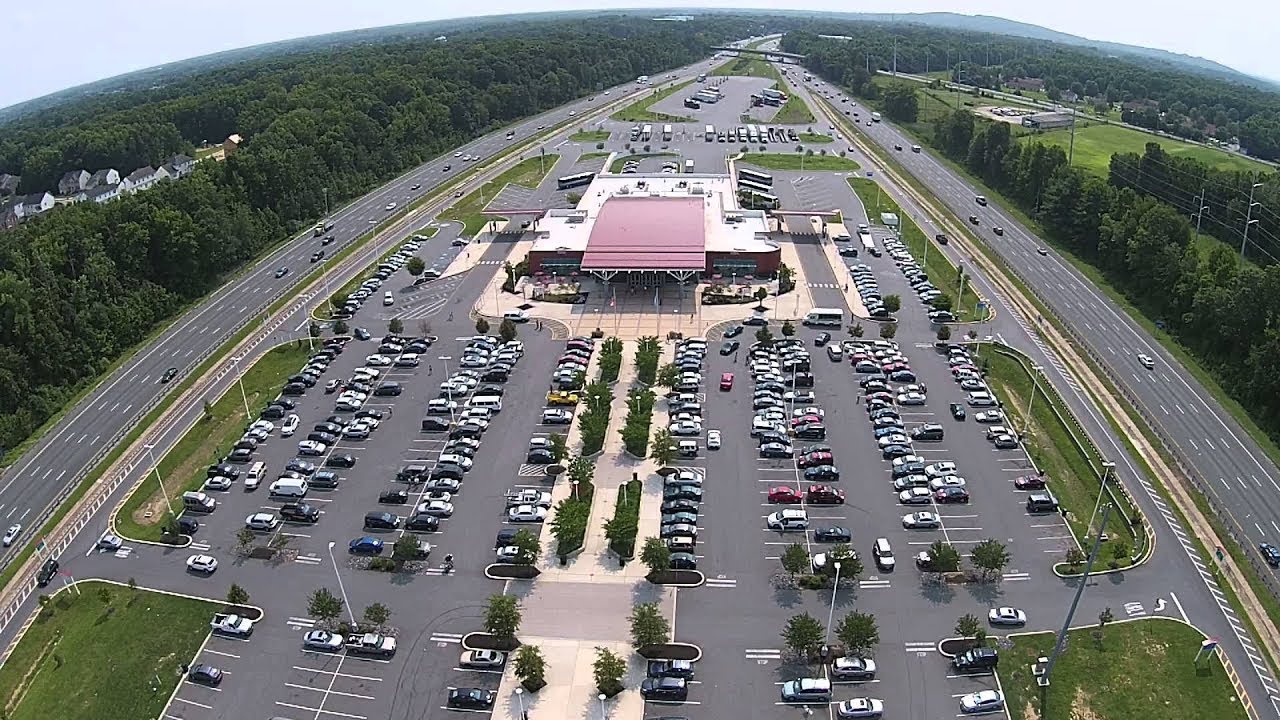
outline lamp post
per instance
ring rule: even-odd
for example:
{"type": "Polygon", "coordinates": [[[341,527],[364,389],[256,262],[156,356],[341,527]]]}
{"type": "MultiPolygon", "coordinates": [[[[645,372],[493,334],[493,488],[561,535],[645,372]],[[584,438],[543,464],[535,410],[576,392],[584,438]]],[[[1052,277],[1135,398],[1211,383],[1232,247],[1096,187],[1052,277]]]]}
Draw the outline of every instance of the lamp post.
{"type": "Polygon", "coordinates": [[[153,467],[153,471],[155,475],[163,496],[165,500],[168,511],[171,516],[174,514],[171,502],[163,483],[161,475],[159,471],[158,464],[153,454],[154,444],[144,445],[151,463],[153,467]]]}
{"type": "Polygon", "coordinates": [[[606,710],[605,705],[606,695],[603,693],[601,693],[597,696],[600,703],[601,715],[602,720],[606,717],[606,710]]]}
{"type": "Polygon", "coordinates": [[[578,492],[579,481],[574,479],[571,483],[573,492],[574,500],[576,501],[579,499],[578,492]]]}
{"type": "Polygon", "coordinates": [[[1038,392],[1038,379],[1039,375],[1043,370],[1043,366],[1032,365],[1033,391],[1028,401],[1025,424],[1029,426],[1031,419],[1031,411],[1034,398],[1038,392]]]}
{"type": "Polygon", "coordinates": [[[328,218],[330,211],[328,196],[328,188],[323,186],[322,190],[324,195],[325,207],[325,213],[326,219],[328,218]]]}
{"type": "Polygon", "coordinates": [[[841,562],[834,562],[835,576],[835,580],[833,586],[831,605],[829,609],[829,615],[824,638],[824,647],[829,647],[829,640],[833,619],[841,567],[841,562]]]}
{"type": "MultiPolygon", "coordinates": [[[[454,407],[453,393],[452,388],[448,394],[449,410],[452,423],[456,422],[454,407]]],[[[454,358],[450,356],[440,356],[439,359],[443,361],[444,369],[444,376],[447,382],[449,377],[448,368],[448,361],[454,358]]]]}
{"type": "Polygon", "coordinates": [[[516,687],[515,691],[520,711],[521,720],[523,720],[525,716],[525,708],[524,708],[522,695],[523,695],[523,687],[516,687]]]}
{"type": "Polygon", "coordinates": [[[249,408],[247,400],[247,395],[243,383],[243,376],[239,371],[238,366],[243,357],[233,357],[233,367],[236,374],[246,416],[246,421],[252,421],[252,417],[249,408]]]}
{"type": "Polygon", "coordinates": [[[328,544],[328,550],[335,576],[339,585],[340,591],[344,604],[348,610],[351,624],[356,626],[356,619],[354,615],[354,611],[347,597],[340,573],[334,557],[333,550],[337,542],[331,541],[328,544]]]}

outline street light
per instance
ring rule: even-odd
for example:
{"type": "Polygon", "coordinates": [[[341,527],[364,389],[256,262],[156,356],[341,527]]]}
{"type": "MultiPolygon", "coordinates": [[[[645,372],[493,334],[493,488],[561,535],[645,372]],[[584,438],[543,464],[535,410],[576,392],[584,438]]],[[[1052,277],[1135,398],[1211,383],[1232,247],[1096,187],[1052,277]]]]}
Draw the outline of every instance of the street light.
{"type": "Polygon", "coordinates": [[[606,712],[605,705],[606,695],[603,693],[599,693],[598,698],[600,703],[601,715],[602,720],[606,717],[606,712]]]}
{"type": "Polygon", "coordinates": [[[520,714],[521,720],[525,719],[525,711],[522,697],[524,688],[520,687],[515,688],[515,692],[520,710],[520,714]]]}
{"type": "MultiPolygon", "coordinates": [[[[451,387],[447,397],[449,410],[451,419],[451,423],[456,423],[456,419],[454,407],[454,394],[451,387]]],[[[448,370],[448,361],[452,359],[452,356],[440,356],[439,359],[443,361],[445,382],[448,382],[449,375],[448,370]]]]}
{"type": "Polygon", "coordinates": [[[154,444],[146,444],[144,447],[148,454],[155,475],[168,509],[170,515],[173,516],[173,508],[165,487],[158,467],[158,463],[155,458],[153,452],[154,444]]]}
{"type": "Polygon", "coordinates": [[[838,588],[841,566],[841,562],[834,562],[835,576],[835,580],[833,586],[831,605],[829,609],[829,615],[826,630],[824,637],[824,647],[829,647],[829,639],[836,601],[836,595],[838,588]]]}
{"type": "Polygon", "coordinates": [[[1034,398],[1038,392],[1038,380],[1039,374],[1044,370],[1043,366],[1035,365],[1031,366],[1033,381],[1033,391],[1030,396],[1028,402],[1026,417],[1024,424],[1029,427],[1031,421],[1031,411],[1034,398]]]}
{"type": "Polygon", "coordinates": [[[328,544],[328,550],[332,565],[337,579],[344,604],[347,608],[349,613],[351,624],[356,626],[356,620],[354,615],[354,611],[347,597],[340,573],[339,572],[333,552],[336,542],[330,541],[328,544]]]}

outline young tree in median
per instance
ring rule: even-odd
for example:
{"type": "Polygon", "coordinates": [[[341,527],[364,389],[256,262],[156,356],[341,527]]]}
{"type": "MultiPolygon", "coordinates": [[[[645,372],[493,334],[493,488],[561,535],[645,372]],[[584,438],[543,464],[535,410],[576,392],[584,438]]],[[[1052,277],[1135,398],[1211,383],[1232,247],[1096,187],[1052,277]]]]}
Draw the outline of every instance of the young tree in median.
{"type": "Polygon", "coordinates": [[[516,653],[514,660],[514,672],[524,688],[530,692],[535,692],[546,685],[545,677],[546,663],[539,648],[534,645],[522,645],[516,653]]]}
{"type": "Polygon", "coordinates": [[[1087,557],[1083,551],[1078,547],[1073,545],[1066,550],[1065,561],[1066,564],[1073,567],[1077,567],[1081,565],[1086,561],[1087,557]]]}
{"type": "Polygon", "coordinates": [[[678,383],[680,375],[680,370],[678,366],[673,363],[669,363],[660,366],[657,371],[656,384],[662,387],[672,388],[678,383]]]}
{"type": "Polygon", "coordinates": [[[490,325],[486,318],[481,317],[476,320],[475,327],[477,333],[483,335],[488,334],[490,327],[490,325]]]}
{"type": "Polygon", "coordinates": [[[541,553],[541,546],[539,537],[527,529],[521,529],[516,534],[510,544],[519,549],[515,564],[522,565],[532,565],[541,553]]]}
{"type": "Polygon", "coordinates": [[[807,658],[816,652],[823,643],[824,635],[824,629],[820,622],[807,613],[802,613],[791,617],[781,635],[787,648],[802,658],[807,658]]]}
{"type": "Polygon", "coordinates": [[[959,618],[955,627],[955,632],[961,637],[975,639],[979,644],[986,639],[986,631],[978,617],[972,614],[965,614],[959,618]]]}
{"type": "Polygon", "coordinates": [[[598,691],[608,697],[616,695],[625,688],[621,681],[627,671],[627,665],[625,660],[607,648],[596,647],[596,658],[593,664],[593,671],[598,691]]]}
{"type": "Polygon", "coordinates": [[[516,339],[517,335],[517,329],[515,323],[509,319],[503,319],[500,324],[499,329],[499,338],[504,342],[509,342],[516,339]]]}
{"type": "Polygon", "coordinates": [[[954,547],[942,540],[937,540],[930,546],[929,551],[932,567],[935,572],[955,572],[959,570],[961,559],[960,555],[954,547]]]}
{"type": "Polygon", "coordinates": [[[248,602],[250,596],[248,592],[241,586],[237,584],[232,584],[228,590],[226,597],[227,603],[233,605],[242,605],[248,602]]]}
{"type": "Polygon", "coordinates": [[[670,628],[668,620],[661,612],[657,603],[643,603],[635,606],[629,618],[631,626],[632,646],[638,650],[645,647],[666,644],[670,637],[670,628]]]}
{"type": "Polygon", "coordinates": [[[791,321],[787,320],[781,325],[781,334],[785,337],[791,337],[795,335],[796,329],[794,325],[791,321]]]}
{"type": "Polygon", "coordinates": [[[658,573],[670,570],[671,566],[671,551],[661,539],[656,537],[647,537],[643,544],[640,555],[641,562],[653,573],[658,573]]]}
{"type": "Polygon", "coordinates": [[[660,426],[654,429],[650,451],[650,457],[660,467],[667,467],[675,457],[675,439],[668,428],[660,426]]]}
{"type": "Polygon", "coordinates": [[[874,616],[868,613],[852,612],[843,617],[835,629],[835,633],[843,645],[847,654],[862,657],[869,657],[873,654],[872,650],[879,642],[878,626],[874,616]]]}
{"type": "Polygon", "coordinates": [[[880,337],[887,340],[892,339],[896,336],[896,323],[880,323],[879,333],[880,337]]]}
{"type": "Polygon", "coordinates": [[[762,326],[756,331],[755,336],[756,340],[760,342],[763,346],[768,346],[772,345],[774,338],[771,332],[767,326],[762,326]]]}
{"type": "Polygon", "coordinates": [[[765,287],[761,286],[755,291],[753,295],[758,302],[761,303],[768,297],[768,291],[765,287]]]}
{"type": "Polygon", "coordinates": [[[951,338],[952,334],[950,326],[944,324],[939,327],[936,333],[937,340],[943,342],[947,341],[951,338]]]}
{"type": "Polygon", "coordinates": [[[1011,558],[1006,546],[993,538],[989,538],[974,546],[971,552],[971,562],[985,580],[998,577],[1011,558]]]}
{"type": "Polygon", "coordinates": [[[882,303],[886,310],[891,313],[897,313],[901,308],[901,297],[896,294],[888,294],[883,297],[882,303]]]}
{"type": "Polygon", "coordinates": [[[392,548],[392,560],[399,562],[405,562],[417,559],[419,546],[417,537],[411,533],[406,533],[397,539],[392,548]]]}
{"type": "Polygon", "coordinates": [[[406,269],[411,276],[418,277],[422,275],[426,268],[425,261],[421,258],[417,256],[412,256],[406,263],[406,269]]]}
{"type": "Polygon", "coordinates": [[[1110,607],[1107,607],[1098,614],[1098,624],[1096,630],[1092,632],[1096,642],[1100,644],[1102,643],[1105,626],[1110,623],[1115,619],[1110,607]]]}
{"type": "Polygon", "coordinates": [[[851,337],[857,338],[861,338],[864,334],[865,331],[863,327],[860,323],[856,323],[848,328],[848,332],[851,337]]]}
{"type": "Polygon", "coordinates": [[[345,320],[338,319],[335,323],[333,327],[335,334],[340,335],[346,335],[349,331],[349,327],[345,320]]]}
{"type": "Polygon", "coordinates": [[[934,309],[950,311],[953,306],[953,299],[948,295],[944,294],[938,296],[931,301],[931,304],[934,309]]]}
{"type": "Polygon", "coordinates": [[[383,603],[373,603],[365,608],[363,615],[364,620],[380,629],[385,626],[389,618],[391,611],[383,603]]]}
{"type": "Polygon", "coordinates": [[[564,460],[568,456],[567,437],[564,433],[552,433],[549,437],[548,441],[551,454],[553,459],[557,462],[564,460]]]}
{"type": "Polygon", "coordinates": [[[781,557],[781,563],[783,568],[789,575],[793,576],[810,572],[811,566],[811,562],[809,554],[804,545],[799,543],[794,543],[787,546],[781,557]]]}
{"type": "Polygon", "coordinates": [[[397,317],[390,320],[388,324],[388,331],[392,334],[398,334],[403,333],[404,329],[403,321],[397,317]]]}
{"type": "Polygon", "coordinates": [[[244,552],[252,545],[256,538],[256,534],[251,529],[244,527],[239,530],[236,535],[237,541],[237,546],[240,552],[244,552]]]}
{"type": "Polygon", "coordinates": [[[484,625],[485,631],[501,639],[509,641],[514,640],[521,621],[521,614],[516,596],[496,595],[490,596],[484,618],[484,625]]]}
{"type": "Polygon", "coordinates": [[[329,623],[338,618],[343,613],[344,607],[343,601],[326,588],[320,588],[312,592],[308,602],[308,614],[318,619],[324,623],[329,623]]]}

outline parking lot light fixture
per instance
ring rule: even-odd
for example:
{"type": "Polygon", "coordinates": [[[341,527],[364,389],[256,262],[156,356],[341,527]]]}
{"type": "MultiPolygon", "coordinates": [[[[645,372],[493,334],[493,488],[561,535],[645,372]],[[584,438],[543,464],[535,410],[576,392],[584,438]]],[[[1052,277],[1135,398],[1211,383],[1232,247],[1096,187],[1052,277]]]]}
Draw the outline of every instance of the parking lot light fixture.
{"type": "MultiPolygon", "coordinates": [[[[454,394],[451,390],[448,394],[447,400],[450,413],[451,424],[456,424],[456,416],[454,408],[454,403],[453,396],[454,394]]],[[[452,356],[446,356],[440,356],[439,359],[443,361],[444,376],[447,380],[449,378],[448,363],[449,360],[453,359],[452,356]]]]}
{"type": "Polygon", "coordinates": [[[829,647],[829,640],[836,602],[836,594],[838,590],[838,585],[840,576],[841,562],[834,562],[833,566],[835,570],[835,577],[833,585],[833,589],[831,603],[828,620],[824,637],[824,647],[829,647]]]}
{"type": "Polygon", "coordinates": [[[328,543],[328,551],[344,604],[348,610],[351,624],[356,626],[356,619],[354,615],[354,610],[349,602],[341,576],[337,566],[333,551],[336,544],[335,540],[328,543]]]}
{"type": "Polygon", "coordinates": [[[1029,427],[1031,423],[1031,410],[1034,399],[1039,390],[1038,382],[1039,374],[1044,370],[1043,366],[1035,365],[1031,365],[1031,373],[1033,380],[1033,389],[1028,401],[1026,416],[1024,423],[1025,426],[1029,427]]]}
{"type": "Polygon", "coordinates": [[[171,517],[174,514],[172,504],[163,483],[156,459],[153,452],[155,444],[147,444],[143,446],[146,450],[163,497],[164,497],[168,511],[171,517]]]}
{"type": "Polygon", "coordinates": [[[580,481],[576,480],[571,481],[574,499],[575,501],[579,500],[578,491],[579,482],[580,481]]]}
{"type": "Polygon", "coordinates": [[[601,715],[602,720],[603,720],[607,717],[605,705],[606,695],[603,693],[598,694],[598,699],[600,703],[601,715]]]}
{"type": "Polygon", "coordinates": [[[243,360],[243,356],[233,357],[233,371],[236,373],[238,386],[241,394],[247,422],[252,422],[252,417],[247,400],[247,395],[243,383],[243,375],[239,370],[239,362],[243,360]]]}

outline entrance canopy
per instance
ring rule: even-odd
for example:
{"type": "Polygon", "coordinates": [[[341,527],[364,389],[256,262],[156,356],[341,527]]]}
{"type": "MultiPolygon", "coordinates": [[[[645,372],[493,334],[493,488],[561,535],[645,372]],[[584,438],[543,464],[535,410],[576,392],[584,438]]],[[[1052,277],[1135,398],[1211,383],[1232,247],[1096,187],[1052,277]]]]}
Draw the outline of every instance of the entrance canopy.
{"type": "Polygon", "coordinates": [[[704,214],[705,202],[702,197],[639,197],[614,196],[605,201],[590,232],[582,263],[582,269],[589,272],[670,271],[696,272],[705,269],[706,226],[704,214]]]}

